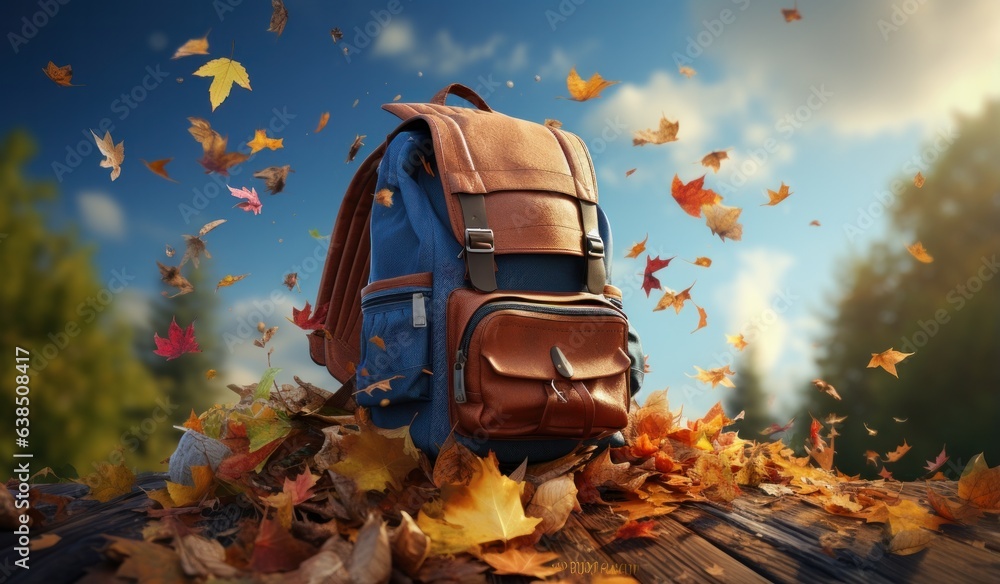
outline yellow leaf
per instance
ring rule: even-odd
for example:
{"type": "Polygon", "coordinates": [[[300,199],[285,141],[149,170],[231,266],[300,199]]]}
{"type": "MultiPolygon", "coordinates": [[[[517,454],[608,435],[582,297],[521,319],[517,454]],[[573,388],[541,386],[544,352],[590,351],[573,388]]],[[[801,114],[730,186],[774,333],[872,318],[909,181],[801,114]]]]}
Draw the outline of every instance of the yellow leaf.
{"type": "Polygon", "coordinates": [[[533,548],[512,548],[500,553],[483,553],[480,558],[495,569],[493,573],[500,575],[523,575],[538,578],[545,578],[561,572],[564,568],[559,565],[545,565],[560,558],[558,554],[551,552],[540,552],[533,548]]]}
{"type": "Polygon", "coordinates": [[[915,353],[902,353],[891,348],[880,353],[873,353],[867,368],[881,367],[889,373],[898,378],[895,365],[915,353]]]}
{"type": "Polygon", "coordinates": [[[743,351],[743,350],[748,344],[745,340],[743,334],[732,335],[726,334],[727,343],[731,344],[735,348],[739,351],[743,351]]]}
{"type": "Polygon", "coordinates": [[[242,274],[240,275],[227,275],[220,280],[217,284],[216,289],[216,293],[220,287],[229,287],[245,278],[251,274],[242,274]]]}
{"type": "Polygon", "coordinates": [[[648,240],[648,232],[645,238],[640,242],[636,243],[631,247],[629,252],[624,256],[627,258],[636,258],[642,253],[646,250],[646,244],[648,240]]]}
{"type": "Polygon", "coordinates": [[[704,308],[696,305],[695,306],[699,314],[699,322],[697,328],[690,332],[695,332],[707,326],[707,313],[704,308]]]}
{"type": "Polygon", "coordinates": [[[190,469],[194,485],[192,486],[166,481],[166,488],[148,493],[149,497],[161,503],[164,508],[185,507],[191,506],[199,502],[210,493],[214,486],[214,474],[211,467],[207,465],[190,466],[190,469]]]}
{"type": "Polygon", "coordinates": [[[172,59],[176,59],[193,55],[207,55],[209,46],[206,33],[205,37],[189,40],[177,49],[172,59]]]}
{"type": "Polygon", "coordinates": [[[774,206],[784,200],[793,193],[789,192],[789,186],[782,182],[777,192],[769,189],[767,191],[770,201],[760,206],[774,206]]]}
{"type": "Polygon", "coordinates": [[[203,77],[213,77],[209,92],[213,112],[229,96],[233,83],[252,91],[247,71],[239,62],[226,58],[219,58],[208,62],[192,74],[203,77]]]}
{"type": "Polygon", "coordinates": [[[588,81],[584,81],[573,67],[567,77],[567,87],[571,96],[570,100],[583,101],[600,97],[601,92],[606,88],[612,85],[619,83],[619,81],[608,81],[602,78],[600,74],[595,72],[588,81]]]}
{"type": "Polygon", "coordinates": [[[697,371],[695,376],[687,375],[706,383],[710,383],[713,388],[720,384],[726,387],[735,388],[735,386],[731,380],[726,377],[728,375],[733,375],[736,373],[727,366],[708,370],[704,370],[696,366],[694,367],[697,371]]]}
{"type": "Polygon", "coordinates": [[[122,463],[114,465],[108,462],[100,462],[94,472],[78,481],[89,486],[90,491],[86,498],[96,500],[103,503],[121,495],[131,492],[135,479],[133,472],[122,463]]]}
{"type": "Polygon", "coordinates": [[[907,444],[904,438],[904,443],[895,450],[886,454],[886,457],[883,462],[887,462],[891,463],[897,461],[912,448],[907,444]]]}
{"type": "Polygon", "coordinates": [[[914,258],[923,263],[933,263],[933,258],[924,247],[922,243],[918,241],[915,244],[907,246],[907,249],[914,258]]]}
{"type": "Polygon", "coordinates": [[[254,138],[246,144],[251,148],[251,155],[265,148],[272,150],[283,148],[283,139],[279,138],[269,138],[266,134],[266,130],[258,129],[255,132],[254,138]]]}
{"type": "Polygon", "coordinates": [[[981,452],[973,458],[966,467],[958,483],[958,496],[985,510],[1000,510],[1000,466],[989,468],[981,452]]]}
{"type": "Polygon", "coordinates": [[[206,371],[205,376],[207,380],[209,380],[214,379],[217,375],[217,371],[214,369],[210,369],[206,371]]]}
{"type": "Polygon", "coordinates": [[[683,75],[688,78],[690,78],[697,74],[696,70],[690,67],[686,66],[679,66],[679,73],[683,75]]]}
{"type": "Polygon", "coordinates": [[[400,436],[389,436],[369,425],[362,425],[360,432],[346,434],[340,444],[342,459],[328,468],[335,473],[353,479],[359,491],[384,491],[390,487],[399,490],[402,486],[402,481],[410,471],[418,467],[419,456],[408,434],[408,427],[403,427],[407,434],[400,436]]]}
{"type": "Polygon", "coordinates": [[[645,129],[635,132],[633,139],[633,146],[642,146],[646,144],[661,144],[678,140],[677,133],[679,129],[679,122],[671,122],[662,114],[657,130],[645,129]]]}
{"type": "Polygon", "coordinates": [[[737,221],[743,209],[736,207],[731,207],[720,204],[706,205],[701,207],[706,219],[706,224],[710,229],[712,233],[720,236],[723,241],[727,238],[736,241],[741,240],[742,234],[742,225],[737,221]]]}

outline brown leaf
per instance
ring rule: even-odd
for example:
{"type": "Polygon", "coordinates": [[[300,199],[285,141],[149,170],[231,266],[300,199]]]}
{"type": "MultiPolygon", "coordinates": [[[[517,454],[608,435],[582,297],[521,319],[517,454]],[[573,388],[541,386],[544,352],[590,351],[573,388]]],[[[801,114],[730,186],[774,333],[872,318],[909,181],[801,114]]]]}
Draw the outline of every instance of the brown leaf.
{"type": "Polygon", "coordinates": [[[697,327],[691,333],[695,332],[707,326],[707,313],[704,308],[696,305],[695,306],[699,314],[699,322],[697,327]]]}
{"type": "Polygon", "coordinates": [[[91,129],[91,133],[100,152],[105,158],[98,164],[103,168],[111,168],[110,177],[112,181],[116,180],[120,175],[121,171],[121,165],[124,160],[124,146],[123,141],[115,144],[109,132],[106,131],[104,137],[100,139],[91,129]]]}
{"type": "Polygon", "coordinates": [[[176,59],[188,56],[197,55],[208,55],[209,44],[207,39],[209,35],[206,33],[205,37],[193,39],[187,41],[177,49],[171,59],[176,59]]]}
{"type": "Polygon", "coordinates": [[[375,202],[387,208],[391,208],[393,204],[393,191],[387,188],[383,188],[375,193],[375,202]]]}
{"type": "Polygon", "coordinates": [[[433,468],[432,477],[433,482],[437,487],[441,488],[448,484],[468,484],[472,477],[477,464],[475,460],[479,458],[468,448],[456,441],[453,434],[449,434],[441,448],[433,468]]]}
{"type": "Polygon", "coordinates": [[[43,71],[52,81],[61,86],[67,87],[72,86],[80,86],[71,83],[73,73],[71,65],[57,66],[50,60],[43,71]]]}
{"type": "Polygon", "coordinates": [[[214,131],[206,120],[195,117],[189,117],[188,121],[192,124],[188,131],[203,148],[203,156],[198,162],[206,169],[206,173],[215,172],[227,176],[230,168],[243,162],[248,159],[249,155],[239,152],[226,152],[228,140],[214,131]]]}
{"type": "Polygon", "coordinates": [[[150,171],[159,176],[172,182],[179,182],[169,176],[169,175],[165,167],[168,163],[172,161],[172,158],[153,160],[152,162],[148,162],[144,159],[140,159],[143,163],[150,171]]]}
{"type": "Polygon", "coordinates": [[[737,221],[743,209],[736,207],[730,207],[720,204],[709,206],[703,206],[702,210],[705,215],[707,225],[713,234],[719,235],[724,242],[726,238],[736,241],[741,240],[742,234],[742,225],[737,221]]]}
{"type": "Polygon", "coordinates": [[[982,453],[980,453],[971,459],[964,470],[958,482],[958,496],[984,510],[1000,510],[1000,466],[989,468],[982,453]]]}
{"type": "Polygon", "coordinates": [[[904,438],[904,443],[898,447],[893,451],[886,454],[886,458],[882,461],[891,463],[897,461],[912,448],[907,444],[904,438]]]}
{"type": "Polygon", "coordinates": [[[650,129],[646,129],[640,130],[634,133],[633,142],[633,146],[642,146],[646,144],[663,144],[668,142],[677,141],[677,133],[679,129],[679,122],[670,122],[663,114],[656,130],[650,129]]]}
{"type": "Polygon", "coordinates": [[[168,547],[149,542],[106,535],[110,543],[103,553],[113,560],[121,563],[116,573],[117,578],[142,583],[164,584],[181,583],[188,581],[183,572],[179,558],[175,551],[168,547]]]}
{"type": "Polygon", "coordinates": [[[200,577],[233,578],[239,574],[239,570],[226,562],[226,552],[222,545],[217,540],[209,539],[199,535],[190,534],[182,537],[175,541],[175,548],[179,556],[182,569],[187,576],[200,577]]]}
{"type": "Polygon", "coordinates": [[[288,12],[282,0],[272,0],[272,14],[269,27],[266,31],[271,32],[275,32],[280,37],[287,23],[288,17],[288,12]]]}
{"type": "Polygon", "coordinates": [[[913,179],[913,183],[917,189],[921,188],[925,183],[925,179],[921,172],[918,171],[913,179]]]}
{"type": "Polygon", "coordinates": [[[580,101],[586,101],[590,99],[601,97],[601,92],[609,86],[619,83],[619,81],[606,81],[600,74],[595,72],[586,82],[581,78],[574,66],[569,73],[566,81],[571,100],[580,101]]]}
{"type": "Polygon", "coordinates": [[[831,385],[823,380],[817,378],[812,381],[815,387],[820,391],[825,393],[829,395],[838,401],[842,399],[838,392],[836,391],[835,387],[831,385]]]}
{"type": "Polygon", "coordinates": [[[287,287],[291,291],[293,287],[298,287],[298,274],[295,272],[291,272],[293,273],[286,274],[283,281],[283,285],[287,287]]]}
{"type": "Polygon", "coordinates": [[[557,129],[561,128],[563,124],[559,120],[555,119],[546,118],[544,121],[544,125],[551,128],[557,129]]]}
{"type": "Polygon", "coordinates": [[[881,367],[889,373],[898,378],[895,365],[915,353],[902,353],[891,348],[880,353],[872,353],[870,361],[866,368],[881,367]]]}
{"type": "Polygon", "coordinates": [[[629,177],[636,172],[637,168],[631,168],[625,172],[625,176],[626,178],[629,177]]]}
{"type": "Polygon", "coordinates": [[[652,311],[660,311],[672,306],[678,315],[687,300],[691,300],[690,291],[694,287],[694,282],[691,286],[680,292],[674,292],[668,288],[665,292],[652,311]]]}
{"type": "Polygon", "coordinates": [[[275,195],[283,191],[285,187],[285,183],[289,172],[294,172],[289,165],[268,167],[254,173],[253,177],[265,180],[265,187],[269,192],[270,195],[275,195]]]}
{"type": "Polygon", "coordinates": [[[96,500],[103,503],[124,494],[131,492],[135,482],[135,477],[131,470],[122,463],[114,465],[108,462],[101,462],[96,465],[94,472],[76,481],[89,486],[90,490],[86,498],[96,500]]]}
{"type": "Polygon", "coordinates": [[[802,17],[796,5],[796,7],[789,9],[781,9],[782,16],[787,23],[793,22],[800,19],[801,21],[802,17]]]}
{"type": "Polygon", "coordinates": [[[538,487],[526,509],[527,515],[541,518],[542,522],[537,526],[536,530],[543,534],[553,534],[562,529],[574,509],[580,510],[577,498],[577,489],[572,475],[564,475],[545,482],[538,487]]]}
{"type": "Polygon", "coordinates": [[[305,560],[314,555],[316,551],[312,546],[300,540],[294,538],[282,525],[278,520],[265,518],[261,524],[254,542],[253,549],[250,559],[250,568],[255,571],[265,573],[294,570],[305,560]]]}
{"type": "Polygon", "coordinates": [[[924,247],[922,243],[918,241],[912,245],[906,246],[908,251],[914,258],[923,263],[933,263],[933,258],[924,247]]]}
{"type": "Polygon", "coordinates": [[[318,133],[325,128],[329,120],[330,116],[330,112],[323,112],[320,117],[316,128],[313,133],[318,133]]]}
{"type": "Polygon", "coordinates": [[[790,193],[788,185],[782,182],[777,192],[769,189],[767,191],[770,201],[760,206],[774,206],[781,202],[794,193],[790,193]]]}
{"type": "Polygon", "coordinates": [[[357,534],[357,538],[348,565],[348,571],[354,584],[383,584],[388,582],[392,571],[391,553],[388,530],[380,515],[370,512],[367,519],[357,534]]]}
{"type": "Polygon", "coordinates": [[[410,515],[405,511],[400,511],[402,519],[399,526],[391,533],[390,542],[392,553],[392,563],[394,568],[398,568],[411,577],[416,576],[421,567],[430,554],[430,540],[420,529],[410,515]]]}
{"type": "Polygon", "coordinates": [[[706,167],[712,169],[716,174],[720,169],[722,160],[728,159],[728,151],[713,151],[706,155],[701,160],[701,164],[706,167]]]}
{"type": "Polygon", "coordinates": [[[348,155],[345,162],[349,163],[354,160],[360,149],[364,146],[363,139],[366,138],[366,135],[356,135],[356,136],[349,149],[348,155]]]}

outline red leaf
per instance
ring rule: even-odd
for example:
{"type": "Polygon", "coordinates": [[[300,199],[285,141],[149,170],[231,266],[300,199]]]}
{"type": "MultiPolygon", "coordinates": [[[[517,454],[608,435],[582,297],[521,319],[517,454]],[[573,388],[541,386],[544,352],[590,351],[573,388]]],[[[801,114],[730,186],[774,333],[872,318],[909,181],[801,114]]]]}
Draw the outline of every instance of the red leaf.
{"type": "Polygon", "coordinates": [[[930,473],[933,473],[939,469],[949,460],[949,456],[946,454],[945,447],[943,447],[942,450],[935,460],[931,461],[927,461],[927,466],[923,467],[930,473]]]}
{"type": "Polygon", "coordinates": [[[644,272],[642,288],[648,297],[652,289],[662,289],[659,279],[653,276],[655,272],[668,266],[673,257],[662,261],[658,255],[655,259],[647,255],[646,267],[644,272]]]}
{"type": "Polygon", "coordinates": [[[701,209],[703,205],[714,205],[722,200],[721,196],[710,189],[703,189],[705,175],[691,181],[686,184],[682,182],[676,174],[671,185],[671,194],[683,210],[693,217],[699,218],[703,215],[701,209]]]}
{"type": "Polygon", "coordinates": [[[658,536],[652,531],[656,526],[656,521],[651,519],[644,521],[637,521],[635,520],[629,521],[620,527],[617,531],[614,539],[617,541],[639,538],[654,538],[658,536]]]}
{"type": "Polygon", "coordinates": [[[157,348],[154,352],[154,354],[166,357],[168,361],[176,358],[186,353],[194,353],[201,352],[194,335],[193,322],[184,330],[177,324],[174,317],[168,331],[168,338],[162,338],[154,331],[154,338],[157,348]]]}
{"type": "Polygon", "coordinates": [[[825,446],[824,442],[819,435],[819,431],[824,427],[817,419],[813,418],[810,427],[809,436],[811,444],[815,448],[821,448],[825,446]]]}
{"type": "Polygon", "coordinates": [[[250,563],[251,569],[257,572],[268,573],[295,570],[302,562],[315,554],[316,550],[308,544],[295,538],[275,519],[265,519],[261,525],[255,541],[250,563]]]}
{"type": "Polygon", "coordinates": [[[304,330],[319,330],[324,328],[329,306],[329,302],[317,308],[316,314],[312,314],[312,308],[308,300],[302,310],[292,307],[292,319],[289,319],[292,323],[304,330]]]}

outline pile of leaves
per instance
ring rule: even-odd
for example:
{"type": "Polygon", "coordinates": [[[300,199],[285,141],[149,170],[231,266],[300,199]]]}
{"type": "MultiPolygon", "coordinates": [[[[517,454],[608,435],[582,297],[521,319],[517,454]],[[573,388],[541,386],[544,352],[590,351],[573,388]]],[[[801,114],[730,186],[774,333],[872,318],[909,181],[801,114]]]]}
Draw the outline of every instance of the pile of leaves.
{"type": "MultiPolygon", "coordinates": [[[[433,462],[413,445],[407,427],[390,430],[373,427],[365,409],[355,407],[351,397],[332,393],[295,377],[296,385],[274,383],[278,369],[271,368],[255,386],[228,386],[241,397],[233,406],[217,405],[198,416],[192,411],[185,429],[225,446],[225,456],[214,461],[206,448],[203,464],[190,465],[191,484],[167,483],[165,488],[146,493],[151,500],[143,542],[112,537],[105,555],[121,563],[118,574],[143,580],[153,575],[168,583],[188,577],[221,579],[252,576],[262,582],[387,582],[393,576],[424,582],[483,582],[488,571],[545,578],[560,574],[559,555],[545,549],[543,538],[558,533],[573,514],[592,504],[609,508],[622,519],[614,538],[657,537],[655,518],[690,502],[728,506],[748,489],[776,497],[795,497],[830,513],[885,524],[887,550],[900,555],[922,550],[943,523],[970,521],[985,511],[1000,512],[1000,467],[989,468],[981,456],[973,458],[958,484],[959,501],[951,501],[928,490],[929,507],[902,498],[883,482],[860,481],[829,469],[835,432],[819,438],[809,457],[798,457],[781,442],[755,443],[725,429],[732,423],[718,403],[699,419],[687,420],[669,409],[666,390],[652,393],[642,406],[632,404],[625,446],[598,450],[585,446],[557,460],[502,470],[493,454],[481,458],[450,436],[433,462]],[[203,512],[240,500],[250,512],[224,526],[205,527],[203,512]]],[[[86,481],[94,487],[93,496],[106,500],[132,488],[126,467],[107,464],[86,481]]]]}

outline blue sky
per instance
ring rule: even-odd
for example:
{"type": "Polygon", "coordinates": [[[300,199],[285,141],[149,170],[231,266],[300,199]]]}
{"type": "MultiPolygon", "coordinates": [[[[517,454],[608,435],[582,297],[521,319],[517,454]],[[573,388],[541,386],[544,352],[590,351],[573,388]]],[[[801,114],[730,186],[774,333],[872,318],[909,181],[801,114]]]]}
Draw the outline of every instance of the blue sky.
{"type": "MultiPolygon", "coordinates": [[[[782,1],[720,0],[713,2],[411,2],[338,3],[288,0],[289,22],[281,38],[269,32],[270,2],[245,0],[207,2],[60,4],[55,0],[3,3],[6,44],[0,52],[8,88],[1,131],[27,126],[42,147],[30,170],[37,176],[58,179],[63,196],[51,223],[77,222],[96,247],[102,275],[123,267],[138,276],[117,307],[136,323],[148,317],[148,299],[161,291],[154,260],[164,261],[164,244],[183,249],[182,236],[217,218],[229,219],[205,239],[214,258],[202,264],[213,275],[252,273],[246,280],[221,291],[220,330],[235,334],[274,293],[278,308],[264,320],[282,327],[274,339],[274,364],[328,388],[337,385],[306,356],[305,337],[282,318],[314,297],[320,272],[310,258],[326,247],[307,234],[313,228],[329,234],[341,196],[358,163],[343,163],[354,134],[368,134],[359,161],[393,128],[395,118],[378,108],[399,94],[403,101],[424,101],[445,84],[458,81],[480,90],[495,110],[536,121],[554,117],[588,142],[597,168],[601,202],[615,227],[615,281],[622,289],[653,366],[644,391],[670,386],[672,403],[698,413],[725,395],[687,377],[694,369],[720,366],[734,356],[724,334],[754,330],[757,359],[778,409],[788,409],[798,388],[812,377],[816,341],[837,283],[837,266],[884,232],[883,208],[892,205],[891,181],[909,180],[949,146],[954,112],[973,113],[1000,91],[1000,5],[990,2],[798,2],[804,20],[786,24],[781,17],[782,1]],[[706,173],[698,162],[708,151],[728,149],[731,159],[705,181],[732,205],[743,207],[744,240],[720,242],[701,221],[684,214],[668,195],[674,173],[687,181],[706,173]],[[238,149],[260,127],[285,140],[283,150],[260,152],[225,178],[205,174],[197,161],[202,152],[187,132],[189,116],[204,117],[238,149]],[[651,311],[660,293],[646,297],[639,288],[644,260],[624,259],[628,247],[649,233],[649,253],[678,258],[658,275],[666,286],[679,291],[694,282],[693,301],[708,310],[709,326],[691,335],[699,319],[690,304],[681,314],[651,311]],[[208,101],[209,80],[190,75],[208,59],[231,55],[248,69],[252,92],[237,87],[214,113],[208,101]],[[263,187],[252,172],[283,163],[295,169],[283,194],[264,197],[260,217],[235,209],[223,185],[263,187]],[[598,99],[582,103],[566,100],[565,76],[574,65],[584,77],[596,72],[619,82],[598,99]],[[103,125],[126,147],[122,175],[112,183],[89,136],[103,125]],[[680,122],[679,142],[633,148],[631,132],[656,125],[661,113],[680,122]],[[77,87],[57,87],[40,72],[48,60],[73,65],[77,87]],[[176,47],[209,31],[210,55],[170,60],[176,47]],[[173,184],[151,174],[139,161],[169,157],[173,184]],[[760,207],[783,180],[794,194],[776,207],[760,207]],[[297,266],[303,292],[284,290],[280,280],[297,266]],[[699,255],[714,259],[709,270],[683,262],[699,255]],[[332,113],[326,130],[312,134],[323,111],[332,113]],[[339,46],[328,35],[335,25],[346,33],[339,46]],[[690,80],[678,73],[679,64],[697,70],[690,80]]],[[[226,382],[251,383],[265,367],[264,353],[246,341],[233,345],[226,382]]]]}

